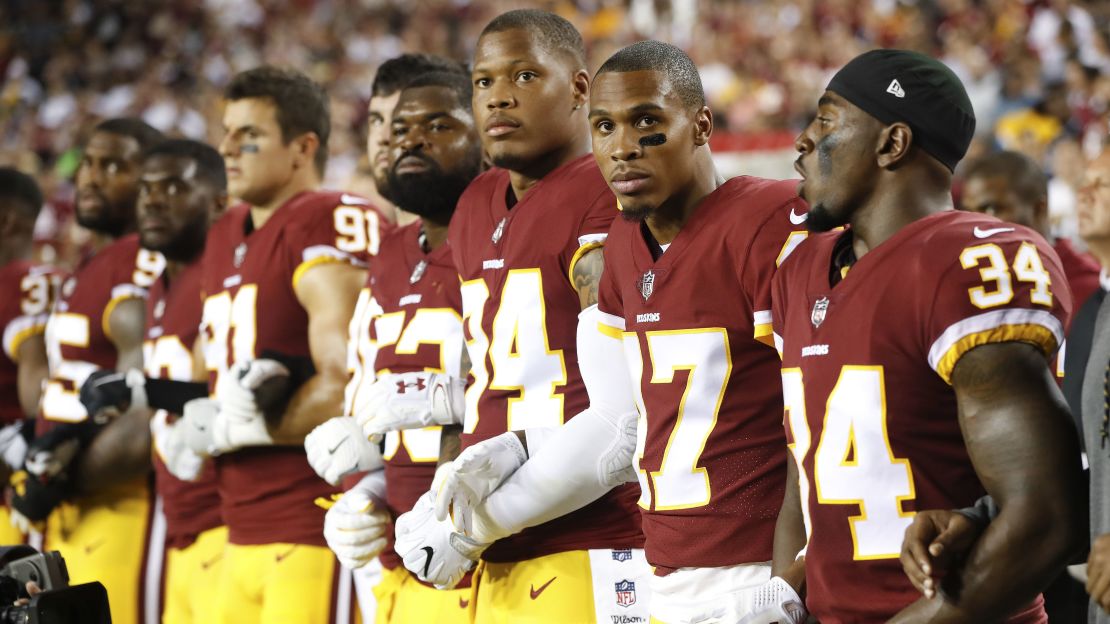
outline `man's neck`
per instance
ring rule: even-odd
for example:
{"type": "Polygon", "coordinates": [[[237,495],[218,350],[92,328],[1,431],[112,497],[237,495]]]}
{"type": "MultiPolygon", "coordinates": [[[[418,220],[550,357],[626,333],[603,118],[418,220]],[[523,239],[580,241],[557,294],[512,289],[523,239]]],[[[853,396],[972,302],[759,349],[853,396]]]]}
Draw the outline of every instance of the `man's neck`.
{"type": "Polygon", "coordinates": [[[850,222],[853,234],[853,249],[857,260],[893,236],[904,227],[933,214],[954,208],[949,184],[927,184],[918,179],[914,181],[906,180],[885,192],[877,190],[867,202],[853,213],[850,222]]]}
{"type": "Polygon", "coordinates": [[[518,170],[510,170],[510,184],[517,201],[522,200],[528,191],[547,175],[566,164],[590,152],[590,138],[586,132],[558,149],[546,154],[518,170]]]}
{"type": "Polygon", "coordinates": [[[271,218],[278,208],[285,204],[288,200],[302,192],[314,190],[319,186],[319,181],[314,177],[295,177],[263,205],[250,205],[251,220],[255,229],[260,229],[271,218]]]}
{"type": "Polygon", "coordinates": [[[429,252],[436,249],[441,246],[446,242],[448,233],[448,223],[440,223],[425,219],[422,222],[422,230],[425,236],[426,247],[429,252]]]}
{"type": "Polygon", "coordinates": [[[689,220],[703,200],[723,184],[724,180],[719,176],[706,150],[703,162],[696,168],[694,176],[689,183],[681,192],[674,195],[645,218],[647,227],[657,242],[662,245],[670,244],[689,220]]]}
{"type": "Polygon", "coordinates": [[[1110,270],[1110,240],[1106,241],[1097,241],[1087,240],[1088,251],[1098,262],[1104,270],[1110,270]]]}
{"type": "Polygon", "coordinates": [[[30,232],[27,237],[21,237],[19,242],[12,240],[5,241],[0,248],[0,266],[16,261],[33,259],[33,246],[30,242],[30,232]]]}
{"type": "Polygon", "coordinates": [[[90,238],[90,246],[94,254],[98,253],[119,239],[133,231],[133,228],[128,228],[124,233],[119,236],[115,236],[110,234],[95,231],[91,231],[90,238]]]}

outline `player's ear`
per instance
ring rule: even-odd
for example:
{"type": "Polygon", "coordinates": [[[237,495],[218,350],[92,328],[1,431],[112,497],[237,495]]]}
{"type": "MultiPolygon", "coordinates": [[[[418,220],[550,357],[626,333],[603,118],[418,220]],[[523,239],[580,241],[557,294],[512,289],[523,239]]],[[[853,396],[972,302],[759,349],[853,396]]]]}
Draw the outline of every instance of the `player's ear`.
{"type": "Polygon", "coordinates": [[[588,72],[584,69],[579,69],[574,74],[572,78],[572,97],[575,110],[583,109],[584,108],[588,110],[588,104],[590,85],[590,78],[588,72]]]}
{"type": "Polygon", "coordinates": [[[708,144],[713,128],[713,117],[712,112],[709,107],[704,105],[695,113],[694,124],[694,142],[695,146],[702,146],[708,144]]]}
{"type": "Polygon", "coordinates": [[[881,129],[878,139],[877,152],[877,164],[883,168],[890,168],[901,162],[908,156],[913,139],[912,129],[906,123],[897,122],[881,129]]]}
{"type": "Polygon", "coordinates": [[[313,132],[308,132],[303,134],[295,140],[296,146],[296,163],[299,168],[304,166],[313,167],[316,152],[320,147],[320,142],[318,136],[313,132]]]}

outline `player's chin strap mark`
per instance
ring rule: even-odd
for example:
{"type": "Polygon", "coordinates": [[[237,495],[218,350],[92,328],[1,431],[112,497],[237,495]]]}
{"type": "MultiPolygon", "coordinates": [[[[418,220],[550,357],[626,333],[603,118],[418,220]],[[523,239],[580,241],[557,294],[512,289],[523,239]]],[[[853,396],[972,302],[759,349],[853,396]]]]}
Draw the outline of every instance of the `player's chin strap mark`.
{"type": "Polygon", "coordinates": [[[656,133],[639,139],[639,143],[641,147],[656,146],[661,146],[666,142],[667,138],[665,134],[661,133],[656,133]]]}
{"type": "Polygon", "coordinates": [[[426,552],[426,558],[425,563],[423,567],[423,577],[428,578],[430,566],[432,559],[434,555],[434,550],[431,546],[426,546],[421,549],[426,552]]]}

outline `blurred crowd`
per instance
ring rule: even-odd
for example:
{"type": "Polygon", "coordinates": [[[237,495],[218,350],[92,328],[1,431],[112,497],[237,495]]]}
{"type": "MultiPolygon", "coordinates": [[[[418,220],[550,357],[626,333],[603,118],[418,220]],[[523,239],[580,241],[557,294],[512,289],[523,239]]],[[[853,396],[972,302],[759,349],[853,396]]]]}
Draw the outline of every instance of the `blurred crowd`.
{"type": "Polygon", "coordinates": [[[977,113],[979,138],[970,156],[1001,147],[1033,156],[1051,174],[1050,203],[1055,234],[1073,236],[1074,193],[1085,158],[1096,154],[1110,132],[1110,2],[1065,0],[532,0],[95,0],[0,2],[0,165],[15,165],[36,175],[51,200],[37,232],[47,259],[66,263],[81,237],[70,225],[71,180],[83,134],[96,119],[135,114],[165,132],[219,143],[220,90],[234,73],[265,62],[295,66],[327,86],[332,97],[333,131],[326,186],[356,189],[367,170],[364,158],[365,109],[377,64],[402,52],[423,51],[468,61],[480,28],[495,14],[522,6],[542,7],[567,17],[584,33],[593,67],[623,45],[642,38],[663,39],[684,47],[698,64],[721,134],[793,133],[802,126],[832,71],[863,50],[878,46],[914,49],[932,54],[948,63],[965,82],[977,113]]]}

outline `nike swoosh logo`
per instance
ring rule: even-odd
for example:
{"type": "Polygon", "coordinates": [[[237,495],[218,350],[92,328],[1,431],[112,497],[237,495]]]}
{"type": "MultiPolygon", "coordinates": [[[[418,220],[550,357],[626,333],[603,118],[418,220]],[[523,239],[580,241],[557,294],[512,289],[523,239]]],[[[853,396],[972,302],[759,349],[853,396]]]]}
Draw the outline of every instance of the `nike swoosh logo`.
{"type": "Polygon", "coordinates": [[[91,544],[86,545],[84,549],[87,556],[104,544],[105,540],[102,539],[98,541],[91,544]]]}
{"type": "Polygon", "coordinates": [[[983,239],[1001,233],[1014,231],[1014,228],[1007,227],[995,228],[983,230],[976,226],[973,231],[973,235],[977,238],[983,239]]]}
{"type": "Polygon", "coordinates": [[[459,607],[463,609],[466,609],[469,605],[470,601],[461,597],[459,599],[459,607]]]}
{"type": "Polygon", "coordinates": [[[545,583],[537,590],[530,584],[530,596],[532,600],[536,600],[557,577],[553,577],[545,583]]]}
{"type": "Polygon", "coordinates": [[[428,576],[431,562],[434,555],[434,550],[431,546],[426,546],[421,548],[426,554],[426,559],[423,568],[423,574],[422,576],[426,579],[428,576]]]}
{"type": "Polygon", "coordinates": [[[345,443],[349,437],[350,436],[346,436],[339,442],[333,447],[328,450],[329,455],[334,453],[337,449],[345,443]]]}
{"type": "Polygon", "coordinates": [[[806,222],[808,217],[808,213],[798,214],[792,208],[789,218],[792,224],[796,225],[800,225],[806,222]]]}
{"type": "Polygon", "coordinates": [[[287,558],[291,554],[297,549],[297,546],[294,546],[287,551],[283,553],[275,555],[275,561],[280,562],[287,558]]]}
{"type": "Polygon", "coordinates": [[[347,194],[342,194],[340,199],[342,204],[351,205],[370,205],[369,201],[365,199],[360,197],[347,194]]]}
{"type": "Polygon", "coordinates": [[[208,570],[212,566],[219,562],[222,558],[222,554],[210,560],[200,562],[201,570],[208,570]]]}

